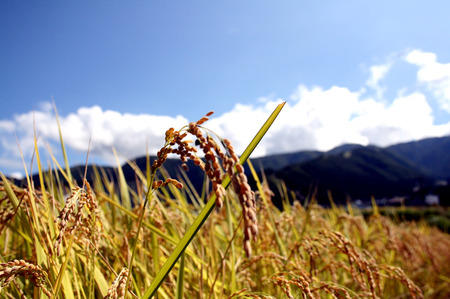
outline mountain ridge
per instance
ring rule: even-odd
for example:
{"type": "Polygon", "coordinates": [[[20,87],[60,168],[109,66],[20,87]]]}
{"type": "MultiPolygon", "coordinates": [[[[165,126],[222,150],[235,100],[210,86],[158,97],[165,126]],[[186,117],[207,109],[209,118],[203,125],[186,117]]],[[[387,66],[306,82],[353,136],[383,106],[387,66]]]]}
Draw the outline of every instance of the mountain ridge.
{"type": "MultiPolygon", "coordinates": [[[[265,156],[251,159],[253,164],[260,173],[264,172],[273,190],[277,190],[280,182],[284,182],[290,193],[294,194],[301,200],[310,196],[314,189],[319,203],[329,203],[330,192],[336,202],[344,202],[348,199],[354,200],[359,199],[367,200],[373,197],[391,197],[395,196],[414,197],[413,189],[428,187],[429,193],[433,191],[433,182],[438,181],[450,182],[450,136],[446,136],[396,144],[385,147],[380,147],[372,145],[364,146],[356,144],[345,144],[324,152],[311,150],[265,156]]],[[[190,161],[188,165],[190,169],[187,175],[196,189],[201,190],[204,180],[204,176],[200,169],[190,161]]],[[[167,159],[165,167],[170,176],[178,178],[181,171],[181,162],[177,159],[167,159]]],[[[132,188],[136,188],[136,177],[135,172],[131,166],[125,163],[121,166],[126,180],[132,188]]],[[[85,166],[79,165],[71,168],[77,182],[81,185],[85,166]]],[[[117,167],[101,167],[111,181],[117,182],[117,167]]],[[[132,160],[145,174],[146,164],[146,157],[139,157],[132,160]]],[[[92,180],[94,173],[94,166],[89,164],[87,172],[87,180],[92,180]]],[[[34,174],[33,179],[38,186],[38,175],[34,174]]],[[[279,202],[282,195],[278,192],[275,201],[279,202]]],[[[250,173],[246,165],[246,173],[250,173]]],[[[152,155],[151,162],[156,158],[152,155]]],[[[250,184],[254,180],[249,178],[250,184]]],[[[447,197],[444,202],[450,201],[447,197]]],[[[26,184],[24,180],[20,184],[26,184]]]]}

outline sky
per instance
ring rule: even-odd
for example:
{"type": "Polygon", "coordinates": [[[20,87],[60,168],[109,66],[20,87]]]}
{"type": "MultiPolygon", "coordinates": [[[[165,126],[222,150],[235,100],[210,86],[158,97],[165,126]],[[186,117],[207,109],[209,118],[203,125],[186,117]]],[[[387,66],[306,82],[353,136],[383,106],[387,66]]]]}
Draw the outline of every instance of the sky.
{"type": "Polygon", "coordinates": [[[52,155],[63,165],[58,129],[53,102],[57,110],[70,165],[84,164],[89,148],[89,162],[101,165],[115,165],[114,148],[121,162],[149,153],[154,154],[163,144],[165,131],[172,126],[176,129],[200,118],[210,110],[216,111],[205,125],[224,138],[230,139],[238,152],[242,152],[278,103],[286,101],[286,105],[252,157],[314,149],[324,151],[346,143],[383,146],[425,138],[450,135],[450,18],[450,1],[440,1],[299,1],[53,1],[0,1],[0,172],[20,178],[26,171],[33,172],[34,134],[38,137],[38,146],[43,165],[54,167],[52,155]]]}

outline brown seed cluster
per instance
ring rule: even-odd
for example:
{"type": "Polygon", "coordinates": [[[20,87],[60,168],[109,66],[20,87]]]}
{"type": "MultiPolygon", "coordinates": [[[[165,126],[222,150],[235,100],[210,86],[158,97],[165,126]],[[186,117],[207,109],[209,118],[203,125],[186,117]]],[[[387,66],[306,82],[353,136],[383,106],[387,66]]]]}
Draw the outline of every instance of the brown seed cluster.
{"type": "Polygon", "coordinates": [[[383,265],[382,268],[386,271],[388,276],[394,279],[396,279],[403,283],[403,284],[407,286],[407,287],[410,292],[411,297],[415,299],[418,298],[424,298],[422,291],[414,283],[411,279],[409,279],[401,268],[391,266],[387,265],[383,265]]]}
{"type": "Polygon", "coordinates": [[[176,180],[171,178],[169,178],[164,181],[161,180],[155,181],[152,183],[152,189],[156,189],[167,186],[169,184],[171,184],[175,186],[176,188],[181,189],[183,188],[183,184],[176,180]]]}
{"type": "Polygon", "coordinates": [[[227,171],[231,178],[233,188],[239,198],[242,207],[244,220],[244,249],[247,255],[250,256],[252,252],[250,240],[256,238],[258,231],[255,194],[251,189],[248,183],[246,175],[244,173],[244,168],[236,158],[232,145],[226,138],[224,142],[232,159],[227,159],[234,162],[234,165],[227,168],[227,171]]]}
{"type": "Polygon", "coordinates": [[[350,271],[354,281],[357,282],[365,294],[369,297],[376,298],[376,293],[381,293],[379,281],[380,275],[377,264],[369,254],[359,251],[342,233],[338,232],[323,231],[319,233],[330,241],[333,247],[348,256],[350,271]],[[366,287],[368,283],[369,287],[366,287]]]}
{"type": "Polygon", "coordinates": [[[283,257],[259,255],[246,260],[237,270],[241,276],[261,268],[272,268],[275,273],[268,280],[276,286],[289,298],[297,298],[300,290],[303,297],[298,298],[323,298],[325,293],[330,294],[332,298],[382,298],[387,297],[383,288],[384,283],[389,279],[389,283],[402,284],[407,290],[399,286],[400,292],[407,293],[410,298],[424,298],[420,288],[400,268],[380,263],[380,260],[372,256],[374,253],[373,249],[357,247],[344,233],[327,229],[320,229],[318,235],[312,236],[306,235],[300,240],[289,245],[290,251],[288,258],[283,257]]]}
{"type": "Polygon", "coordinates": [[[408,289],[412,298],[423,298],[423,295],[421,291],[404,273],[400,268],[390,266],[377,263],[375,259],[366,251],[362,251],[355,247],[356,246],[340,232],[334,232],[326,230],[318,233],[324,237],[321,241],[326,247],[330,247],[344,254],[348,257],[348,266],[347,271],[349,271],[353,280],[360,288],[365,297],[378,298],[377,294],[382,294],[382,290],[380,288],[380,280],[382,275],[381,270],[385,270],[388,276],[404,284],[408,289]]]}
{"type": "MultiPolygon", "coordinates": [[[[251,255],[251,247],[250,240],[258,234],[257,218],[256,211],[255,194],[251,189],[247,181],[243,166],[239,163],[239,159],[234,150],[229,140],[220,138],[202,126],[209,118],[213,114],[212,110],[196,122],[192,122],[187,126],[178,131],[171,128],[165,132],[165,144],[157,154],[157,158],[152,165],[152,173],[155,173],[157,169],[163,165],[169,154],[174,154],[179,155],[182,162],[182,168],[188,172],[187,160],[191,160],[204,171],[211,183],[216,197],[216,207],[221,208],[223,205],[223,198],[226,193],[225,188],[221,185],[226,174],[230,176],[233,188],[238,196],[243,210],[244,222],[244,249],[247,255],[251,255]],[[189,134],[195,138],[195,142],[190,140],[184,140],[189,134]],[[198,147],[203,153],[205,159],[201,159],[198,154],[198,147]],[[221,140],[219,143],[212,135],[221,140]]],[[[152,183],[152,189],[156,189],[164,186],[170,183],[175,185],[178,188],[182,188],[182,184],[174,179],[169,179],[165,181],[156,181],[152,183]]]]}
{"type": "Polygon", "coordinates": [[[60,231],[54,245],[54,249],[57,255],[60,255],[60,246],[64,237],[64,236],[73,234],[77,232],[79,235],[78,240],[85,245],[91,244],[96,248],[100,237],[100,228],[96,225],[96,221],[100,220],[99,213],[99,208],[89,184],[85,179],[86,190],[79,187],[73,188],[71,196],[67,199],[64,207],[61,211],[59,215],[55,220],[58,224],[60,231]],[[86,207],[87,212],[83,210],[86,207]]]}
{"type": "MultiPolygon", "coordinates": [[[[19,207],[14,209],[14,206],[7,194],[3,181],[0,182],[0,193],[4,192],[4,196],[0,197],[0,236],[8,226],[10,221],[14,218],[16,214],[18,209],[26,210],[32,208],[31,199],[32,196],[36,203],[36,207],[44,212],[43,203],[43,195],[41,190],[33,190],[34,196],[30,195],[30,191],[26,188],[21,188],[15,185],[11,184],[11,182],[8,183],[15,195],[19,201],[19,207]]],[[[54,200],[53,196],[47,193],[46,194],[52,205],[58,208],[60,206],[58,201],[54,200]]]]}
{"type": "Polygon", "coordinates": [[[52,295],[50,291],[46,287],[46,280],[47,274],[41,266],[30,263],[23,260],[16,260],[18,259],[5,263],[0,263],[0,278],[1,284],[0,289],[5,287],[18,276],[28,276],[34,284],[37,287],[41,288],[46,295],[50,298],[52,295]]]}
{"type": "Polygon", "coordinates": [[[307,298],[318,299],[323,298],[319,292],[319,291],[323,291],[329,294],[334,298],[340,298],[351,299],[350,293],[344,287],[328,282],[320,282],[316,284],[319,286],[314,286],[314,280],[309,276],[305,273],[299,273],[295,275],[291,275],[293,273],[281,272],[272,276],[271,280],[274,285],[280,286],[288,298],[298,298],[294,297],[291,291],[291,285],[296,287],[303,291],[302,298],[307,298]]]}
{"type": "Polygon", "coordinates": [[[125,289],[127,282],[129,274],[129,270],[127,268],[123,268],[122,270],[113,282],[111,286],[109,288],[107,294],[104,298],[105,299],[120,299],[125,298],[126,291],[125,289]]]}
{"type": "Polygon", "coordinates": [[[0,198],[0,234],[3,234],[4,230],[8,227],[8,222],[14,217],[16,213],[16,209],[14,209],[13,205],[9,202],[9,198],[5,193],[5,197],[0,198]],[[5,204],[2,203],[6,202],[5,203],[5,204]]]}

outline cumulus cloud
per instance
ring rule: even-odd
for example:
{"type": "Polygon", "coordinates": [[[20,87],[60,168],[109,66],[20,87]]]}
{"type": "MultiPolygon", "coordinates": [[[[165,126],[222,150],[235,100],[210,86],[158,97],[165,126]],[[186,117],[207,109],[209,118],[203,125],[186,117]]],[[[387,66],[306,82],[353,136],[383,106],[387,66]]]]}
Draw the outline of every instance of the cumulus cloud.
{"type": "MultiPolygon", "coordinates": [[[[379,91],[374,98],[363,86],[357,90],[351,90],[347,87],[337,86],[328,87],[299,85],[292,93],[279,117],[254,153],[254,156],[313,149],[325,151],[344,143],[373,144],[382,146],[434,136],[450,135],[450,121],[436,125],[430,102],[437,100],[442,108],[450,113],[450,64],[438,63],[436,55],[415,50],[405,55],[404,61],[417,67],[417,81],[433,91],[434,98],[429,98],[419,88],[408,93],[401,93],[392,99],[383,99],[380,82],[395,65],[392,61],[371,67],[369,79],[364,83],[369,87],[379,91]]],[[[98,106],[80,108],[74,113],[59,116],[66,147],[83,154],[87,152],[91,135],[90,154],[113,164],[113,146],[123,157],[132,158],[145,154],[147,143],[150,153],[155,153],[161,147],[165,132],[169,127],[179,128],[190,122],[184,116],[173,117],[144,114],[137,115],[102,109],[98,106]]],[[[16,134],[25,157],[29,157],[33,151],[33,133],[34,123],[40,140],[54,145],[53,151],[59,143],[59,134],[55,117],[48,104],[42,103],[38,111],[16,115],[13,119],[0,120],[0,168],[18,169],[11,166],[22,164],[13,162],[19,157],[14,136],[16,134]]],[[[238,153],[242,152],[274,109],[282,100],[271,96],[257,99],[254,105],[237,104],[228,112],[214,116],[206,125],[222,137],[231,139],[238,153]]]]}
{"type": "MultiPolygon", "coordinates": [[[[347,88],[333,86],[328,89],[300,85],[290,99],[271,129],[261,143],[255,153],[256,156],[274,153],[289,152],[311,149],[326,151],[345,143],[355,143],[364,145],[373,144],[385,146],[400,142],[410,141],[432,136],[442,136],[450,134],[450,122],[440,125],[435,125],[432,110],[424,94],[416,92],[408,95],[396,98],[389,103],[372,98],[366,98],[363,91],[352,91],[347,88]]],[[[267,117],[281,100],[268,102],[263,106],[250,106],[236,105],[233,110],[210,123],[220,133],[230,137],[239,150],[243,150],[246,142],[252,138],[267,117]]]]}
{"type": "Polygon", "coordinates": [[[89,137],[92,136],[92,140],[90,152],[95,155],[99,155],[111,159],[111,148],[113,147],[122,155],[129,158],[145,154],[147,143],[150,151],[155,151],[162,143],[161,137],[168,128],[172,127],[179,127],[187,123],[187,119],[181,116],[174,117],[150,115],[145,114],[135,115],[108,110],[104,111],[98,106],[80,108],[77,112],[61,119],[61,126],[65,136],[70,136],[65,143],[75,149],[83,152],[87,151],[89,137]]]}
{"type": "MultiPolygon", "coordinates": [[[[82,153],[87,153],[88,149],[91,155],[101,157],[103,161],[112,163],[114,159],[112,148],[114,147],[121,156],[131,158],[146,154],[147,144],[150,151],[154,152],[162,145],[164,132],[172,126],[177,127],[187,124],[187,119],[181,116],[172,117],[141,114],[142,115],[123,114],[115,111],[105,110],[98,106],[80,108],[74,113],[59,117],[65,145],[69,148],[82,153]],[[92,141],[89,149],[89,141],[90,137],[92,141]]],[[[8,156],[16,158],[21,156],[14,138],[15,133],[25,158],[30,158],[34,150],[34,127],[40,145],[48,144],[52,145],[59,145],[59,133],[56,119],[53,112],[47,109],[15,115],[13,121],[0,121],[0,138],[3,154],[0,160],[1,165],[5,167],[10,166],[12,162],[6,163],[8,156]]],[[[58,150],[58,146],[53,146],[51,151],[58,150]]],[[[48,108],[48,104],[42,107],[48,108]]]]}
{"type": "Polygon", "coordinates": [[[385,78],[386,75],[392,66],[392,62],[388,62],[384,64],[371,66],[369,70],[370,72],[370,76],[368,80],[366,81],[366,85],[376,91],[377,97],[378,99],[382,99],[386,89],[387,88],[380,85],[380,81],[385,78]]]}
{"type": "Polygon", "coordinates": [[[419,50],[412,50],[406,57],[406,61],[412,64],[419,66],[419,70],[417,73],[417,78],[418,82],[426,85],[434,94],[438,98],[441,108],[450,113],[450,63],[445,64],[437,62],[437,58],[436,54],[419,50]]]}

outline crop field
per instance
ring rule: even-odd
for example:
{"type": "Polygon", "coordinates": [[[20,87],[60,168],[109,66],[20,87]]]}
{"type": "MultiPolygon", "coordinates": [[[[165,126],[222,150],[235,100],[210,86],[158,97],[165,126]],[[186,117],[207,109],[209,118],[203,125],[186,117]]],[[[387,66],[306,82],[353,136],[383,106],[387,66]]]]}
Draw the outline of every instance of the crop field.
{"type": "Polygon", "coordinates": [[[145,172],[135,166],[137,188],[131,188],[124,179],[120,164],[117,168],[119,183],[113,182],[102,168],[95,168],[95,176],[78,183],[73,180],[68,166],[64,170],[57,161],[53,161],[54,168],[44,172],[36,146],[36,161],[39,167],[40,183],[35,185],[29,180],[25,186],[16,186],[2,174],[0,185],[0,298],[290,298],[450,298],[450,235],[424,221],[399,221],[383,215],[375,205],[369,215],[349,205],[325,209],[316,204],[313,194],[305,205],[295,200],[291,206],[289,194],[285,194],[283,211],[272,204],[272,193],[263,175],[258,177],[249,159],[250,173],[244,174],[242,165],[246,159],[245,154],[238,158],[231,144],[203,127],[210,114],[203,118],[179,130],[169,129],[157,159],[149,162],[145,172]],[[188,169],[175,178],[169,178],[164,170],[165,159],[174,153],[183,161],[192,160],[205,171],[205,184],[201,193],[190,185],[188,169]],[[252,176],[257,182],[257,190],[250,190],[246,176],[252,176]],[[203,152],[201,160],[196,150],[203,152]]]}

